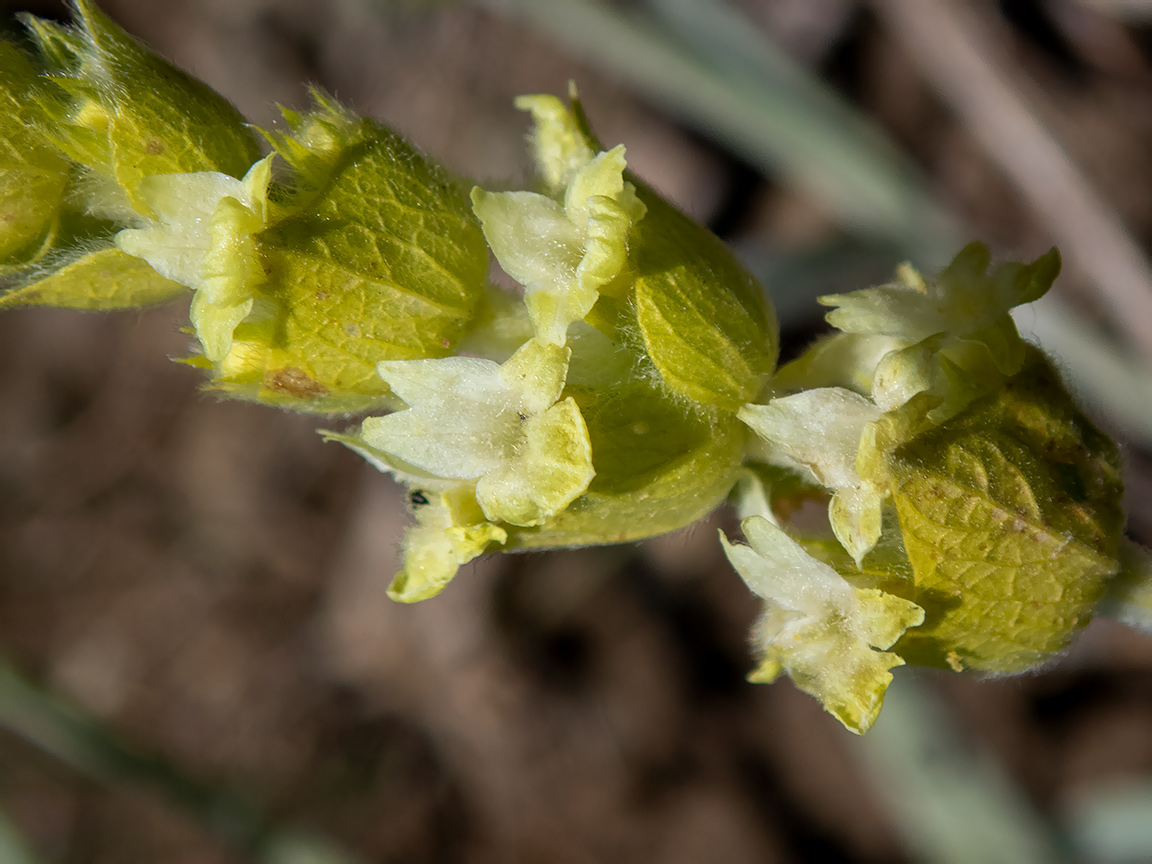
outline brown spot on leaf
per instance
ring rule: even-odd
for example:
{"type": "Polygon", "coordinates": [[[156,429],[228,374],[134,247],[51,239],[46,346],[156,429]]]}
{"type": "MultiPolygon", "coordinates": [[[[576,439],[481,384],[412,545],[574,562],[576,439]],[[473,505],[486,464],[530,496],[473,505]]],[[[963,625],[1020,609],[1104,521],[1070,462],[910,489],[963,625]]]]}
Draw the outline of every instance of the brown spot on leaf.
{"type": "Polygon", "coordinates": [[[327,388],[313,379],[301,369],[292,367],[266,371],[263,384],[267,389],[288,394],[297,398],[316,398],[328,394],[327,388]]]}
{"type": "Polygon", "coordinates": [[[166,149],[166,145],[164,141],[160,139],[153,138],[148,140],[145,144],[144,151],[147,155],[155,156],[163,154],[166,149]]]}

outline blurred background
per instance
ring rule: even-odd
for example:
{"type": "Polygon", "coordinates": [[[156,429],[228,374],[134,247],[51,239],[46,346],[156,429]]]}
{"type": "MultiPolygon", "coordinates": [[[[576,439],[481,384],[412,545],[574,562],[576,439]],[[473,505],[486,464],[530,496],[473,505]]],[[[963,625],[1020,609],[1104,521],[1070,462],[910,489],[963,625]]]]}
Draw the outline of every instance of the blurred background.
{"type": "MultiPolygon", "coordinates": [[[[315,436],[321,421],[201,395],[196,371],[167,361],[186,352],[178,307],[119,315],[25,309],[0,315],[0,864],[353,864],[357,862],[1133,862],[1152,861],[1152,639],[1108,621],[1095,621],[1062,659],[1034,675],[997,681],[902,667],[875,730],[858,740],[789,683],[749,686],[747,635],[757,604],[725,562],[714,532],[734,526],[730,514],[638,546],[486,558],[466,568],[439,598],[409,607],[386,599],[406,515],[399,489],[352,454],[315,436]]],[[[1123,443],[1131,538],[1152,545],[1152,2],[1140,0],[729,0],[386,2],[382,0],[101,0],[104,10],[157,51],[210,83],[260,125],[275,121],[274,102],[302,108],[308,82],[396,128],[455,171],[496,187],[531,183],[517,93],[564,92],[574,79],[601,139],[626,144],[631,168],[731,243],[768,286],[782,317],[785,356],[799,353],[824,326],[816,295],[875,285],[901,260],[938,268],[969,239],[985,239],[1000,258],[1030,259],[1059,244],[1066,266],[1052,297],[1021,312],[1019,324],[1052,351],[1095,420],[1123,443]]],[[[14,38],[18,10],[65,21],[63,3],[3,2],[3,28],[14,38]]]]}

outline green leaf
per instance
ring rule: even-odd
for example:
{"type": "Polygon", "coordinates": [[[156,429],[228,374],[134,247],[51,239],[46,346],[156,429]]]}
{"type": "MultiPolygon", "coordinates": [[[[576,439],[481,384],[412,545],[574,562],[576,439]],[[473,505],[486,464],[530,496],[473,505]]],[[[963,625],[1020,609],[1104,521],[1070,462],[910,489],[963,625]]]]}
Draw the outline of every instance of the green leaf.
{"type": "Polygon", "coordinates": [[[141,307],[170,301],[188,291],[187,287],[163,277],[142,260],[131,256],[118,249],[111,248],[93,252],[38,280],[0,295],[0,309],[24,306],[48,306],[92,310],[109,310],[141,307]]]}
{"type": "Polygon", "coordinates": [[[893,648],[911,662],[1006,673],[1030,669],[1064,647],[1087,621],[1118,568],[1117,557],[1123,524],[1118,449],[1075,407],[1050,365],[1036,349],[1029,348],[1023,370],[991,395],[978,399],[941,427],[926,418],[936,401],[924,393],[874,424],[875,436],[865,434],[857,467],[863,477],[891,492],[916,583],[912,599],[927,610],[926,622],[893,648]]]}

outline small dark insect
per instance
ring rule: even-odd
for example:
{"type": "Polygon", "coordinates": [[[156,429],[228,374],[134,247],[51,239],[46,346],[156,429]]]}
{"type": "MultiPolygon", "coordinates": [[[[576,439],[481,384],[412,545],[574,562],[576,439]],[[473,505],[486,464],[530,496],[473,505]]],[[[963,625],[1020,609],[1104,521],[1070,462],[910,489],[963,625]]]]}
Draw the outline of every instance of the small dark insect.
{"type": "Polygon", "coordinates": [[[409,502],[414,508],[427,505],[429,501],[423,491],[419,489],[413,489],[409,495],[409,502]]]}

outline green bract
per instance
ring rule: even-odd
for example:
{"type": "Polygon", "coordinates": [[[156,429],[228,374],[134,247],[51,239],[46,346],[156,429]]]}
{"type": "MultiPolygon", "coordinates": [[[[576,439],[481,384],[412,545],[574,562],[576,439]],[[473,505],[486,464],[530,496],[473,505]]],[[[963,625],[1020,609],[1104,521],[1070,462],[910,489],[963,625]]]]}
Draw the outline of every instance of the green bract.
{"type": "Polygon", "coordinates": [[[0,42],[0,189],[0,261],[21,262],[34,259],[57,231],[59,216],[70,175],[69,163],[45,141],[39,128],[45,121],[45,111],[37,97],[42,85],[29,59],[13,45],[0,42]]]}
{"type": "Polygon", "coordinates": [[[927,420],[931,399],[921,396],[881,420],[861,449],[859,470],[892,496],[914,578],[913,599],[927,610],[927,623],[907,635],[895,650],[917,662],[1006,673],[1028,670],[1062,648],[1089,618],[1118,567],[1123,522],[1118,450],[1074,406],[1051,367],[1035,349],[1027,349],[1023,368],[990,396],[980,398],[941,427],[927,420]]]}
{"type": "Polygon", "coordinates": [[[186,290],[185,286],[162,277],[144,261],[114,248],[93,252],[24,286],[0,295],[0,308],[36,305],[95,310],[110,310],[131,307],[139,308],[167,301],[186,290]]]}
{"type": "Polygon", "coordinates": [[[777,323],[762,288],[715,236],[703,230],[647,189],[639,187],[640,200],[648,206],[647,217],[637,226],[633,262],[637,274],[634,298],[634,314],[652,362],[670,389],[694,400],[732,411],[759,396],[774,368],[777,355],[777,323]]]}
{"type": "Polygon", "coordinates": [[[542,526],[509,531],[508,548],[533,548],[627,542],[674,530],[706,516],[728,495],[739,475],[747,434],[733,415],[705,410],[688,410],[642,381],[615,379],[602,388],[570,386],[567,390],[579,407],[588,427],[596,473],[585,494],[542,526]]]}
{"type": "MultiPolygon", "coordinates": [[[[62,93],[58,101],[44,103],[54,119],[49,135],[63,153],[91,171],[114,180],[124,201],[137,213],[152,216],[151,206],[139,187],[146,176],[215,170],[239,178],[259,156],[256,138],[238,111],[212,89],[148,51],[112,22],[89,0],[76,0],[77,26],[70,28],[31,18],[26,20],[62,93]]],[[[102,207],[122,207],[117,201],[106,201],[102,207]]]]}
{"type": "Polygon", "coordinates": [[[354,115],[317,93],[317,108],[307,116],[286,111],[292,134],[268,134],[278,154],[292,171],[286,186],[273,186],[268,200],[268,224],[251,236],[260,265],[248,277],[256,300],[251,315],[234,330],[231,348],[220,360],[213,386],[230,395],[322,412],[362,410],[389,404],[389,389],[376,370],[378,362],[449,355],[479,309],[484,292],[488,258],[480,228],[471,213],[465,193],[445,173],[385,127],[354,115]]]}
{"type": "MultiPolygon", "coordinates": [[[[49,72],[32,84],[26,83],[27,68],[21,58],[3,72],[4,85],[19,88],[21,111],[0,115],[3,138],[23,137],[22,157],[5,163],[29,200],[21,206],[27,214],[51,215],[55,223],[30,263],[36,263],[18,274],[19,289],[0,298],[2,305],[46,304],[76,308],[125,308],[171,299],[184,291],[179,284],[154,271],[150,274],[127,256],[110,254],[114,230],[158,215],[151,206],[149,181],[158,176],[189,172],[218,172],[239,178],[259,156],[258,142],[240,114],[209,87],[149,52],[102,14],[90,0],[77,0],[77,25],[66,27],[29,17],[25,20],[40,50],[39,61],[49,72]],[[78,274],[99,274],[97,285],[88,291],[78,274]]],[[[8,256],[8,269],[21,262],[19,250],[0,243],[0,256],[8,256]]],[[[7,44],[2,55],[6,67],[17,53],[7,44]]]]}
{"type": "Polygon", "coordinates": [[[145,306],[192,291],[190,318],[199,349],[187,362],[208,370],[211,388],[225,395],[315,412],[387,411],[346,432],[325,432],[407,486],[414,519],[389,596],[408,603],[439,594],[462,566],[486,551],[629,542],[689,525],[731,496],[748,544],[720,540],[733,566],[764,604],[753,638],[759,657],[754,682],[788,675],[854,732],[875,722],[894,669],[907,662],[1011,674],[1045,663],[1100,609],[1152,630],[1152,564],[1144,552],[1124,542],[1117,450],[1076,408],[1048,361],[1020,339],[1009,310],[1043,295],[1060,271],[1059,253],[991,268],[987,247],[972,243],[935,279],[903,265],[889,284],[820,299],[838,329],[774,375],[778,327],[764,291],[723,245],[628,172],[623,145],[604,149],[592,134],[579,103],[536,94],[516,100],[531,115],[540,189],[497,192],[465,188],[393,132],[315,92],[309,112],[283,111],[286,129],[263,132],[270,154],[226,100],[141,47],[85,0],[78,0],[74,28],[28,19],[40,56],[0,43],[0,247],[1,307],[35,304],[98,309],[145,306]],[[827,527],[799,531],[789,515],[812,500],[827,505],[827,527]],[[503,291],[488,281],[489,251],[524,291],[503,291]]]}

